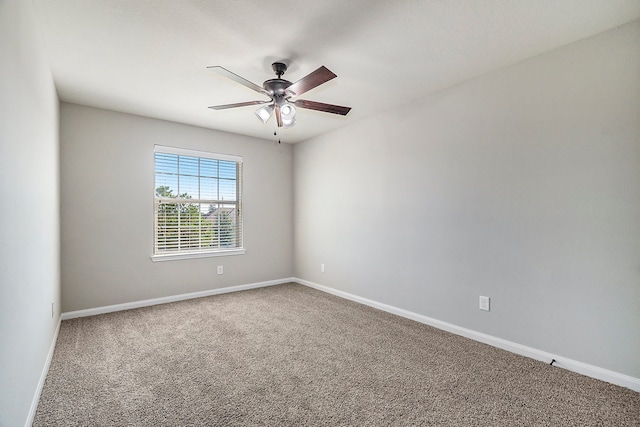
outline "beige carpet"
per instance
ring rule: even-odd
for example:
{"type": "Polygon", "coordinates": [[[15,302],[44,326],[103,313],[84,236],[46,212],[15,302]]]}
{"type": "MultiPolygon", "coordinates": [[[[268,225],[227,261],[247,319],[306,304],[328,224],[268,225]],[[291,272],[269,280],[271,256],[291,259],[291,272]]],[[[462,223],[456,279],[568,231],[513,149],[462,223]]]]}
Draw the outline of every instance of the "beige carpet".
{"type": "Polygon", "coordinates": [[[289,284],[61,322],[56,349],[35,417],[35,426],[329,426],[336,425],[377,426],[442,425],[473,426],[513,425],[586,426],[640,425],[640,393],[566,371],[296,284],[289,284]]]}

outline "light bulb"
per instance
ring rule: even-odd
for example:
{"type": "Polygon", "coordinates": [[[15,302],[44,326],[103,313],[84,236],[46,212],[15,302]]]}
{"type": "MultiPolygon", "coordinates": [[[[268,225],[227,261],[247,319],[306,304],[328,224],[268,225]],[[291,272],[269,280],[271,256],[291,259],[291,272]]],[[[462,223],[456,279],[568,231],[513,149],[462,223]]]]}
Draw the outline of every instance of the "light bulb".
{"type": "Polygon", "coordinates": [[[285,127],[291,127],[295,122],[296,109],[293,104],[286,102],[280,106],[280,110],[283,123],[285,127]]]}

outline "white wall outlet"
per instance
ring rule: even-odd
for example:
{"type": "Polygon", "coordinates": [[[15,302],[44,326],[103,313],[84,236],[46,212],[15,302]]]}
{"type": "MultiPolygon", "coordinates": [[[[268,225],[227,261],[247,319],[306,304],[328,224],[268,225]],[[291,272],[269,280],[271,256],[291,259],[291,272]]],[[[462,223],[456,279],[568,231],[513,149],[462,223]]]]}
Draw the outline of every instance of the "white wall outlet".
{"type": "Polygon", "coordinates": [[[217,273],[218,275],[222,275],[224,271],[222,265],[218,266],[217,267],[217,273]]]}
{"type": "Polygon", "coordinates": [[[485,311],[490,311],[490,297],[484,296],[480,296],[479,299],[479,309],[485,311]]]}
{"type": "Polygon", "coordinates": [[[323,274],[325,271],[325,265],[324,263],[320,265],[320,270],[323,274]]]}

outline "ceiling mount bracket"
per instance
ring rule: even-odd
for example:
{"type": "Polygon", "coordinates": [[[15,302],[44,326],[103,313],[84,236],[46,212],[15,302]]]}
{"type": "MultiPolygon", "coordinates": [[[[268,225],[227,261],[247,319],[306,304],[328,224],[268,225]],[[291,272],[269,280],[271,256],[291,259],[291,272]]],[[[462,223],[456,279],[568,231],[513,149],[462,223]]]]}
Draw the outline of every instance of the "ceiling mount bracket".
{"type": "Polygon", "coordinates": [[[286,71],[287,69],[287,65],[283,63],[279,62],[275,62],[273,63],[272,64],[272,68],[277,76],[279,80],[286,71]]]}

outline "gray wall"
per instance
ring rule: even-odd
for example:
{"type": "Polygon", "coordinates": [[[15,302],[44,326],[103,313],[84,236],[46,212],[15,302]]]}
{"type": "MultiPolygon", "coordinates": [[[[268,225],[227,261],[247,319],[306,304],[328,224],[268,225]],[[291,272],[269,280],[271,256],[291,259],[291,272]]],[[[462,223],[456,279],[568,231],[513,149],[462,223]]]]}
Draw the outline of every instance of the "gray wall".
{"type": "Polygon", "coordinates": [[[25,424],[60,316],[58,133],[58,100],[48,64],[37,28],[32,4],[28,1],[0,0],[0,277],[0,426],[19,426],[25,424]],[[51,302],[56,306],[52,317],[51,302]]]}
{"type": "Polygon", "coordinates": [[[212,289],[291,277],[293,272],[292,146],[239,136],[196,127],[71,104],[62,103],[60,113],[61,143],[61,196],[62,286],[64,312],[212,289]],[[157,262],[150,261],[153,243],[153,197],[154,191],[153,150],[155,144],[243,156],[244,255],[157,262]],[[216,275],[217,265],[224,265],[224,275],[216,275]]]}
{"type": "Polygon", "coordinates": [[[307,280],[524,345],[639,378],[640,375],[640,21],[488,74],[294,147],[295,276],[307,280]],[[491,296],[491,313],[478,310],[478,295],[491,296]]]}

